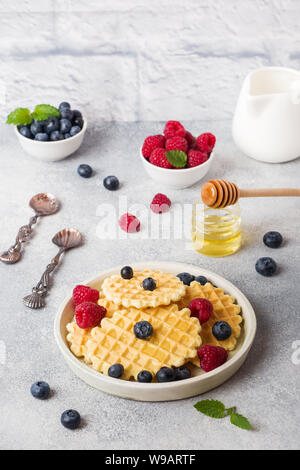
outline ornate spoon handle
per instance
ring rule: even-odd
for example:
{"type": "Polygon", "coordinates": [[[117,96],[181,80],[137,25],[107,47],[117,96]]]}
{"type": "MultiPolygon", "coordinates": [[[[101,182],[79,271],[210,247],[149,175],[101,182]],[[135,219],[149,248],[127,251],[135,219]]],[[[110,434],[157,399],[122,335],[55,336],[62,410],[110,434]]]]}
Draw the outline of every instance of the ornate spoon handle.
{"type": "Polygon", "coordinates": [[[61,248],[56,256],[52,259],[50,264],[48,264],[44,272],[41,277],[40,281],[37,284],[32,290],[32,294],[29,295],[23,298],[23,302],[26,306],[30,308],[35,309],[43,308],[45,305],[45,299],[44,299],[48,292],[51,286],[51,279],[50,275],[58,265],[61,254],[65,251],[65,248],[61,248]]]}
{"type": "Polygon", "coordinates": [[[40,215],[37,214],[31,218],[28,224],[21,227],[18,232],[15,242],[8,250],[1,254],[0,259],[3,262],[7,264],[13,264],[19,261],[21,257],[22,244],[28,241],[32,234],[33,233],[32,226],[35,225],[40,215]]]}

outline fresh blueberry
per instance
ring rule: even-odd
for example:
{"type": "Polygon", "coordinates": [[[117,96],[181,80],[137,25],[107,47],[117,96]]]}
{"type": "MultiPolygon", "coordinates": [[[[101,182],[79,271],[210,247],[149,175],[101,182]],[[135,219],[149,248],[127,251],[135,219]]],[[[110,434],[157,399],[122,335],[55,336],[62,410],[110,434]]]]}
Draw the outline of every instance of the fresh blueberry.
{"type": "Polygon", "coordinates": [[[39,133],[43,133],[44,129],[42,122],[37,121],[33,121],[33,122],[30,126],[30,130],[31,132],[34,136],[39,133]]]}
{"type": "Polygon", "coordinates": [[[191,372],[189,368],[185,366],[179,366],[181,367],[174,368],[175,378],[175,380],[181,380],[186,379],[191,377],[191,372]]]}
{"type": "Polygon", "coordinates": [[[45,128],[45,132],[49,134],[50,134],[54,131],[57,131],[59,128],[59,121],[57,117],[50,117],[46,122],[45,128]]]}
{"type": "Polygon", "coordinates": [[[73,136],[77,134],[81,131],[81,128],[78,126],[72,126],[70,130],[70,135],[73,136]]]}
{"type": "Polygon", "coordinates": [[[49,139],[49,137],[47,133],[46,133],[40,132],[42,133],[37,133],[34,138],[34,140],[41,141],[48,141],[49,139]]]}
{"type": "Polygon", "coordinates": [[[20,134],[27,138],[28,138],[32,139],[33,138],[33,134],[32,134],[29,126],[21,126],[19,129],[20,134]]]}
{"type": "Polygon", "coordinates": [[[146,290],[152,291],[156,289],[156,282],[153,278],[149,277],[144,279],[142,285],[143,285],[143,289],[146,290]]]}
{"type": "Polygon", "coordinates": [[[76,117],[75,119],[74,117],[72,122],[74,126],[79,126],[82,130],[83,124],[83,119],[80,117],[76,117]]]}
{"type": "Polygon", "coordinates": [[[104,178],[103,183],[104,187],[109,190],[113,191],[118,189],[119,187],[119,181],[117,177],[115,176],[106,176],[108,177],[104,178]]]}
{"type": "Polygon", "coordinates": [[[275,261],[272,258],[268,257],[263,257],[258,259],[255,265],[255,268],[258,273],[264,276],[269,277],[273,275],[276,271],[277,266],[275,261]]]}
{"type": "Polygon", "coordinates": [[[86,178],[88,178],[92,176],[93,171],[90,165],[85,164],[81,164],[78,168],[77,171],[80,176],[86,178]]]}
{"type": "Polygon", "coordinates": [[[61,118],[68,119],[70,121],[72,121],[73,117],[73,111],[69,108],[63,108],[60,112],[61,118]]]}
{"type": "Polygon", "coordinates": [[[232,328],[231,327],[227,322],[223,321],[218,321],[213,325],[212,332],[215,338],[218,340],[222,341],[227,339],[231,336],[232,332],[232,328]]]}
{"type": "Polygon", "coordinates": [[[78,117],[81,118],[82,118],[82,113],[78,110],[73,110],[73,119],[78,117]]]}
{"type": "Polygon", "coordinates": [[[141,322],[137,322],[134,326],[134,332],[135,336],[139,339],[148,340],[153,334],[153,328],[151,324],[149,322],[145,321],[139,321],[141,322]]]}
{"type": "Polygon", "coordinates": [[[122,364],[115,364],[111,366],[110,366],[108,370],[108,375],[111,377],[115,378],[119,378],[123,375],[124,371],[124,368],[122,364]]]}
{"type": "Polygon", "coordinates": [[[75,410],[65,410],[61,416],[61,423],[65,428],[73,430],[79,427],[81,422],[81,418],[79,413],[75,410]]]}
{"type": "Polygon", "coordinates": [[[184,272],[183,273],[179,273],[177,276],[183,283],[184,284],[189,286],[195,279],[195,276],[192,275],[188,273],[184,272]]]}
{"type": "Polygon", "coordinates": [[[156,374],[156,380],[159,382],[169,382],[175,380],[175,373],[173,369],[166,367],[162,367],[161,370],[160,368],[156,374]]]}
{"type": "Polygon", "coordinates": [[[121,276],[123,279],[127,279],[128,280],[132,278],[134,273],[133,274],[133,270],[130,266],[126,266],[121,269],[121,276]]]}
{"type": "Polygon", "coordinates": [[[52,141],[56,141],[63,140],[64,138],[64,136],[58,131],[60,130],[56,130],[52,132],[51,132],[50,136],[50,140],[52,141]]]}
{"type": "Polygon", "coordinates": [[[71,107],[69,103],[67,102],[62,102],[61,104],[60,102],[59,108],[58,108],[60,112],[64,109],[70,109],[71,107]]]}
{"type": "Polygon", "coordinates": [[[48,383],[41,381],[37,381],[39,382],[35,382],[31,387],[31,393],[33,397],[42,400],[44,400],[48,398],[50,394],[50,388],[48,384],[48,383]]]}
{"type": "Polygon", "coordinates": [[[139,382],[144,383],[148,383],[152,382],[152,375],[149,371],[145,370],[144,370],[140,372],[139,373],[137,377],[138,381],[139,382]]]}
{"type": "Polygon", "coordinates": [[[283,240],[282,236],[279,232],[275,231],[270,231],[266,233],[263,238],[263,241],[265,245],[271,248],[279,248],[281,245],[283,240]]]}
{"type": "Polygon", "coordinates": [[[72,125],[71,121],[69,119],[63,118],[60,121],[60,131],[62,134],[69,133],[71,129],[72,125]]]}
{"type": "Polygon", "coordinates": [[[196,277],[195,280],[197,282],[201,284],[201,285],[205,285],[208,281],[206,277],[204,276],[199,275],[199,276],[196,277]]]}
{"type": "Polygon", "coordinates": [[[64,135],[64,139],[67,139],[71,137],[70,133],[65,133],[64,135]]]}

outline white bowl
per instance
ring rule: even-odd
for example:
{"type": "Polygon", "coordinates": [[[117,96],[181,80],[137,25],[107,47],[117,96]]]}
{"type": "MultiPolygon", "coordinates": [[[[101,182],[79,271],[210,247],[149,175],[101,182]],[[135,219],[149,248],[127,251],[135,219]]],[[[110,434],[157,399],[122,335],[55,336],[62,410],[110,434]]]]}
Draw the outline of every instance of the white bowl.
{"type": "Polygon", "coordinates": [[[78,150],[78,149],[82,143],[85,132],[86,132],[87,124],[86,118],[82,117],[84,122],[83,127],[79,133],[74,136],[64,140],[58,141],[53,141],[42,142],[30,139],[23,136],[19,132],[17,127],[15,127],[15,131],[18,139],[22,147],[26,153],[41,160],[46,161],[56,161],[61,160],[65,158],[73,153],[78,150]]]}
{"type": "Polygon", "coordinates": [[[206,162],[202,164],[192,168],[174,169],[167,169],[156,166],[150,163],[143,155],[140,149],[140,156],[143,162],[143,164],[147,172],[152,179],[165,186],[176,189],[183,189],[191,186],[202,179],[206,175],[210,168],[214,158],[214,152],[211,153],[210,156],[206,162]]]}
{"type": "MultiPolygon", "coordinates": [[[[133,269],[158,269],[176,274],[180,272],[189,272],[194,275],[204,275],[213,283],[235,298],[242,309],[243,320],[242,333],[238,341],[236,349],[230,353],[228,361],[220,367],[208,373],[204,373],[200,368],[192,367],[192,373],[193,377],[180,381],[168,383],[141,383],[111,378],[96,371],[74,356],[68,346],[66,339],[67,332],[66,325],[73,319],[74,311],[71,292],[60,307],[56,315],[54,327],[54,333],[59,348],[65,360],[74,373],[89,385],[104,392],[121,397],[143,401],[164,401],[182,399],[204,393],[220,385],[230,378],[243,364],[252,345],[256,331],[256,318],[253,308],[245,296],[232,284],[220,276],[196,266],[181,263],[163,262],[145,262],[132,265],[133,269]]],[[[82,283],[98,289],[105,278],[120,271],[121,267],[116,268],[103,272],[89,281],[82,283]]]]}

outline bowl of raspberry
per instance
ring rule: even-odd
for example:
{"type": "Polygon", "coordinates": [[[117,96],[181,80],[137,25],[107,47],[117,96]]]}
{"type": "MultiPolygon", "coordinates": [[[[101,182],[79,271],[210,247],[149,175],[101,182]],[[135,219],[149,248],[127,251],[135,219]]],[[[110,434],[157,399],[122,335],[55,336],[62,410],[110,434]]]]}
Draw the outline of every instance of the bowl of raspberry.
{"type": "Polygon", "coordinates": [[[186,130],[180,122],[176,121],[168,121],[164,128],[163,134],[148,136],[144,141],[140,154],[144,167],[151,178],[161,184],[177,189],[182,189],[193,185],[205,177],[210,168],[214,158],[214,150],[216,139],[212,133],[207,132],[203,133],[196,137],[186,130]]]}

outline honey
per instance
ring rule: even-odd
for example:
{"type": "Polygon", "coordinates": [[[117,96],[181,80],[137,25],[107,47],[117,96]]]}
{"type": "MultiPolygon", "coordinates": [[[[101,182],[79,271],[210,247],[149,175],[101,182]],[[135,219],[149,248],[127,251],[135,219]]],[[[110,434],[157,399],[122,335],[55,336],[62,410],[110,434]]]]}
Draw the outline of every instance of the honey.
{"type": "Polygon", "coordinates": [[[238,251],[241,246],[242,239],[241,232],[241,221],[239,203],[220,209],[215,209],[205,206],[201,199],[194,201],[192,217],[192,244],[196,251],[204,255],[212,257],[222,257],[230,255],[238,251]]]}

